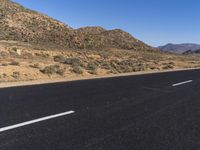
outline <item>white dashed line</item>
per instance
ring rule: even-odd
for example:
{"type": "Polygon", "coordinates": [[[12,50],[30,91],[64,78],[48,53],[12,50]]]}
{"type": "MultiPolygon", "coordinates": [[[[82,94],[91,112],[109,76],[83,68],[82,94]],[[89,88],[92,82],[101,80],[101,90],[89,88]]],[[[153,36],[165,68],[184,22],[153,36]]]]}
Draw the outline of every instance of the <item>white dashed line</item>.
{"type": "Polygon", "coordinates": [[[10,130],[11,130],[25,126],[33,124],[44,121],[60,117],[65,116],[76,112],[74,111],[69,111],[65,112],[49,116],[40,118],[33,120],[21,123],[14,125],[9,126],[1,128],[0,129],[0,133],[3,132],[10,130]]]}
{"type": "Polygon", "coordinates": [[[186,81],[178,83],[172,85],[173,87],[185,84],[193,82],[193,80],[190,80],[186,81]]]}

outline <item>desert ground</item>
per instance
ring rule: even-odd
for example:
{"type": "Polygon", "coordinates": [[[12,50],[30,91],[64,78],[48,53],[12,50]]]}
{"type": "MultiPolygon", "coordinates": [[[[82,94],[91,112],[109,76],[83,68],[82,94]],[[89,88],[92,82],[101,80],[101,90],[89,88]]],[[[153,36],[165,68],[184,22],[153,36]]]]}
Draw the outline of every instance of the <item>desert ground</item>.
{"type": "Polygon", "coordinates": [[[63,79],[70,80],[94,77],[106,76],[126,73],[143,72],[156,72],[166,70],[182,69],[191,68],[196,68],[200,67],[200,60],[198,55],[183,55],[168,53],[157,51],[154,52],[150,51],[141,51],[108,49],[100,50],[75,50],[54,48],[45,46],[34,46],[28,43],[17,42],[13,41],[0,41],[0,82],[32,81],[40,80],[56,80],[63,79]]]}

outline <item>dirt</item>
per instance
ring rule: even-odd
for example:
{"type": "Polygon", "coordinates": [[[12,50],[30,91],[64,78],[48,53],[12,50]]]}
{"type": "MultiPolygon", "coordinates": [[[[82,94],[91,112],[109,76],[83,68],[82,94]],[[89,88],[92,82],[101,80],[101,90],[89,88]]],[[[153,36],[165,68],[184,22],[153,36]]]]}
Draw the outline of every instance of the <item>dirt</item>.
{"type": "Polygon", "coordinates": [[[148,72],[156,72],[165,70],[169,70],[189,68],[196,68],[200,67],[200,60],[198,55],[187,56],[175,54],[159,52],[159,51],[152,52],[146,51],[134,51],[118,49],[111,49],[95,51],[87,50],[71,50],[67,49],[65,50],[45,48],[41,49],[32,45],[20,42],[10,41],[0,41],[0,82],[14,82],[23,81],[46,80],[66,80],[86,78],[104,76],[115,75],[127,73],[148,72]]]}

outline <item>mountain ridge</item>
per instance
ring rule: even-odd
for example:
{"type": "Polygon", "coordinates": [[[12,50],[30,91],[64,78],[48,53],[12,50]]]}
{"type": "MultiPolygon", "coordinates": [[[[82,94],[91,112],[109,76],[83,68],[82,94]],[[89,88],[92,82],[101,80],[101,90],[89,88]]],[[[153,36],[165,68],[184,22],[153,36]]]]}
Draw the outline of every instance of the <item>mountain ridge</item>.
{"type": "Polygon", "coordinates": [[[200,44],[190,43],[188,43],[178,44],[169,43],[163,46],[159,46],[158,48],[164,51],[179,53],[183,53],[187,51],[191,51],[190,50],[192,51],[200,49],[200,44]]]}

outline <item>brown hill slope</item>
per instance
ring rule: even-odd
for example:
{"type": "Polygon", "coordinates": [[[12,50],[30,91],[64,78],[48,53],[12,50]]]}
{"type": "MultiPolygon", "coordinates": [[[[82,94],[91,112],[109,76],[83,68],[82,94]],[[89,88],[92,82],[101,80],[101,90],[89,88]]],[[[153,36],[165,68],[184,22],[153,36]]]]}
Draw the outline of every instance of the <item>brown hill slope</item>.
{"type": "Polygon", "coordinates": [[[20,5],[9,0],[0,0],[0,40],[12,40],[35,43],[40,44],[50,44],[59,45],[67,48],[78,49],[91,49],[114,48],[123,49],[146,50],[152,50],[153,48],[140,41],[136,39],[128,33],[118,29],[116,30],[106,30],[100,27],[87,27],[78,29],[74,29],[69,26],[65,24],[40,13],[27,9],[20,5]]]}

